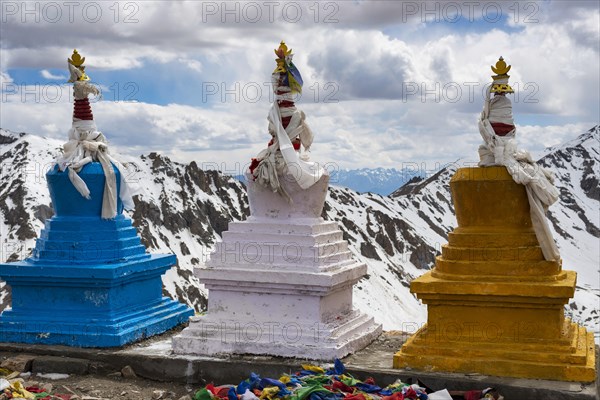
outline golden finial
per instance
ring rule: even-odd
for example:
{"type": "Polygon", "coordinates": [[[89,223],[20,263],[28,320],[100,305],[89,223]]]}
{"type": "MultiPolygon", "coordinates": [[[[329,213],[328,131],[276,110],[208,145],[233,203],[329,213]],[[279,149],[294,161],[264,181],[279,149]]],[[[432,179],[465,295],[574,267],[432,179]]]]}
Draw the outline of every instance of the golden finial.
{"type": "Polygon", "coordinates": [[[278,49],[273,50],[278,57],[279,58],[283,59],[286,57],[291,55],[292,53],[292,49],[287,50],[289,49],[288,48],[284,41],[282,40],[278,49]]]}
{"type": "Polygon", "coordinates": [[[505,75],[510,71],[511,67],[510,64],[508,67],[507,65],[502,56],[501,56],[497,62],[495,67],[491,66],[492,71],[497,75],[505,75]]]}
{"type": "Polygon", "coordinates": [[[514,93],[514,91],[508,83],[509,76],[508,73],[511,69],[511,65],[507,65],[503,58],[504,57],[500,57],[495,66],[491,66],[492,71],[496,74],[492,76],[494,82],[493,83],[491,89],[491,93],[505,94],[506,93],[514,93]]]}
{"type": "Polygon", "coordinates": [[[288,49],[288,48],[284,41],[281,41],[279,48],[274,51],[278,58],[276,60],[277,66],[272,74],[284,74],[282,83],[290,88],[292,93],[301,93],[303,83],[301,75],[297,68],[292,61],[293,54],[292,53],[292,49],[288,49]]]}
{"type": "Polygon", "coordinates": [[[286,71],[285,64],[286,66],[286,58],[292,55],[292,50],[288,48],[284,41],[281,41],[279,48],[274,50],[275,53],[278,58],[276,60],[277,66],[273,73],[285,73],[286,71]]]}
{"type": "MultiPolygon", "coordinates": [[[[72,65],[82,73],[75,80],[82,81],[86,81],[90,79],[85,72],[85,66],[83,66],[85,61],[85,57],[81,57],[81,56],[75,48],[72,55],[70,59],[68,59],[68,63],[72,65]]],[[[74,82],[76,77],[72,74],[70,82],[74,82]]]]}
{"type": "Polygon", "coordinates": [[[75,48],[71,57],[71,59],[68,59],[68,62],[73,65],[80,68],[85,61],[85,57],[81,57],[81,56],[75,48]]]}

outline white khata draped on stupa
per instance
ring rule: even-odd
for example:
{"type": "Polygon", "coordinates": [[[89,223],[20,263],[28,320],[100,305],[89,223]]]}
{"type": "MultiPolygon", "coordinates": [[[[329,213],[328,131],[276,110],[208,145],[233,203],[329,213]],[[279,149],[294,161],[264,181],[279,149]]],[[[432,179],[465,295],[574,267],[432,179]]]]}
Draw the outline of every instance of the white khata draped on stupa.
{"type": "Polygon", "coordinates": [[[516,128],[513,121],[511,101],[506,97],[506,93],[515,93],[508,83],[510,66],[500,57],[499,61],[491,69],[496,74],[492,76],[493,81],[486,93],[486,98],[479,122],[479,130],[484,142],[479,148],[480,166],[504,165],[516,183],[525,185],[530,205],[532,224],[544,256],[545,260],[560,260],[560,254],[551,233],[545,214],[548,207],[558,200],[559,193],[553,184],[554,180],[552,173],[539,165],[533,160],[529,152],[518,148],[516,142],[516,128]],[[493,92],[495,97],[490,97],[493,92]]]}
{"type": "Polygon", "coordinates": [[[90,94],[99,95],[98,89],[90,83],[83,64],[86,60],[75,49],[68,63],[70,77],[69,82],[74,83],[74,107],[72,127],[69,131],[68,137],[69,141],[63,145],[63,154],[57,158],[57,163],[61,171],[68,169],[69,178],[79,193],[86,198],[90,198],[90,192],[85,182],[77,175],[85,165],[91,162],[100,162],[106,178],[103,196],[102,211],[102,218],[108,219],[116,217],[117,211],[117,187],[115,173],[111,163],[120,171],[120,190],[118,195],[126,209],[133,209],[133,203],[130,190],[125,178],[126,174],[125,167],[110,155],[106,138],[97,128],[94,120],[88,97],[90,94]]]}
{"type": "Polygon", "coordinates": [[[305,116],[304,112],[296,108],[294,102],[294,96],[301,92],[303,83],[300,73],[292,61],[292,53],[282,40],[279,48],[275,50],[277,66],[272,75],[272,82],[275,99],[268,116],[269,126],[269,132],[272,137],[267,148],[263,150],[252,161],[250,168],[251,178],[257,183],[278,193],[291,202],[291,198],[280,183],[280,179],[284,176],[291,176],[302,189],[307,189],[316,183],[324,174],[324,170],[317,164],[309,161],[308,153],[313,141],[313,133],[305,121],[305,116]]]}

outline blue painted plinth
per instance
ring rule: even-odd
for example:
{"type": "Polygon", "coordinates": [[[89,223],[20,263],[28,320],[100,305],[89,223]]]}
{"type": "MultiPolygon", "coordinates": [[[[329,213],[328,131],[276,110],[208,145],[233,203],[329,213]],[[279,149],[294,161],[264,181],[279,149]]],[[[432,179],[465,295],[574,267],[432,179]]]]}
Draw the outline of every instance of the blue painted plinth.
{"type": "Polygon", "coordinates": [[[66,172],[61,172],[56,168],[47,173],[47,179],[56,215],[47,221],[31,257],[19,262],[0,264],[0,279],[4,280],[12,287],[12,308],[0,314],[0,342],[55,344],[84,347],[115,347],[161,333],[187,321],[194,311],[189,307],[163,296],[161,276],[177,262],[174,255],[152,255],[148,254],[129,218],[122,215],[122,205],[119,200],[117,217],[107,221],[100,217],[104,184],[104,175],[99,163],[90,163],[79,173],[90,189],[91,200],[84,199],[73,187],[66,172]]]}

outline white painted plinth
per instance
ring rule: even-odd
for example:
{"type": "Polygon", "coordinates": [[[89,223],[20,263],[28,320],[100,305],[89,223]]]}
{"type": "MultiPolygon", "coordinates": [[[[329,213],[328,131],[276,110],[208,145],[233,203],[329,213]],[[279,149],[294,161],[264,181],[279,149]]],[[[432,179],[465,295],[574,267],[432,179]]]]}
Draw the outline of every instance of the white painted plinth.
{"type": "Polygon", "coordinates": [[[179,354],[214,355],[226,353],[271,355],[326,360],[342,357],[364,347],[381,333],[381,325],[375,323],[373,318],[354,309],[352,301],[352,286],[367,273],[367,265],[354,261],[336,222],[325,222],[321,217],[328,186],[329,176],[325,175],[309,189],[303,190],[288,176],[281,177],[281,181],[292,199],[293,204],[249,180],[248,188],[251,216],[247,221],[230,223],[228,231],[223,233],[223,241],[217,244],[205,268],[196,268],[195,273],[209,290],[207,315],[192,318],[189,327],[173,338],[173,351],[179,354]]]}

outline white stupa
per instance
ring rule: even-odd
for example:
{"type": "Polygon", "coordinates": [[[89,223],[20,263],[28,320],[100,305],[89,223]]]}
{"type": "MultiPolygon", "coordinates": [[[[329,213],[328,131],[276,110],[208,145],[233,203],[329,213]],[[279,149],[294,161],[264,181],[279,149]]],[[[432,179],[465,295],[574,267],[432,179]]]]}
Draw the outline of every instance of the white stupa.
{"type": "Polygon", "coordinates": [[[189,327],[173,338],[173,351],[179,354],[213,355],[233,353],[271,355],[326,360],[342,357],[364,347],[381,333],[381,326],[369,316],[353,308],[352,288],[367,272],[367,266],[354,260],[336,222],[327,222],[321,216],[328,188],[329,176],[316,164],[309,161],[306,153],[314,137],[305,122],[305,114],[295,107],[292,96],[301,90],[302,80],[292,61],[291,52],[283,42],[276,51],[278,68],[273,73],[275,100],[269,116],[269,129],[272,139],[267,148],[255,159],[247,176],[251,215],[246,221],[230,223],[229,230],[223,233],[223,241],[218,243],[205,267],[196,269],[195,273],[209,291],[207,315],[192,318],[189,327]]]}

